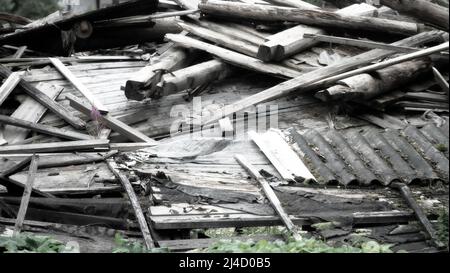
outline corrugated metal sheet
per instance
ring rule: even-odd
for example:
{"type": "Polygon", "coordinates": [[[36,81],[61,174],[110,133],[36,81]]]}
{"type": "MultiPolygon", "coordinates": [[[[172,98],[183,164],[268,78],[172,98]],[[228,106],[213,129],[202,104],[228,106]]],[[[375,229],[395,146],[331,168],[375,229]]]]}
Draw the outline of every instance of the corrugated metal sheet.
{"type": "Polygon", "coordinates": [[[332,130],[321,132],[314,130],[309,130],[301,134],[294,130],[289,132],[297,151],[321,184],[338,183],[344,185],[355,184],[368,185],[377,184],[388,185],[396,180],[409,184],[413,182],[427,182],[440,180],[449,183],[449,162],[448,157],[449,137],[448,126],[438,127],[431,123],[419,129],[411,125],[402,130],[389,129],[384,131],[380,131],[373,128],[369,129],[354,129],[343,131],[332,130]]]}

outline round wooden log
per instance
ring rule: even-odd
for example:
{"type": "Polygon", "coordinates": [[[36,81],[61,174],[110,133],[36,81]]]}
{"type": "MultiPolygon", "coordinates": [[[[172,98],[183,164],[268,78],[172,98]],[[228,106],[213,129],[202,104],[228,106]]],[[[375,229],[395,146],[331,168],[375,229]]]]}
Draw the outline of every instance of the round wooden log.
{"type": "Polygon", "coordinates": [[[331,12],[319,10],[305,10],[293,8],[288,8],[275,6],[259,5],[253,4],[253,5],[234,2],[230,2],[215,0],[210,0],[199,4],[200,10],[204,13],[218,16],[240,18],[267,21],[288,21],[311,25],[336,28],[359,29],[367,31],[373,31],[404,35],[413,35],[421,32],[423,28],[420,24],[377,18],[338,14],[331,12]]]}
{"type": "Polygon", "coordinates": [[[449,31],[449,9],[437,4],[435,4],[429,1],[421,0],[381,0],[380,3],[391,8],[400,12],[414,17],[422,21],[428,22],[445,30],[449,31]]]}

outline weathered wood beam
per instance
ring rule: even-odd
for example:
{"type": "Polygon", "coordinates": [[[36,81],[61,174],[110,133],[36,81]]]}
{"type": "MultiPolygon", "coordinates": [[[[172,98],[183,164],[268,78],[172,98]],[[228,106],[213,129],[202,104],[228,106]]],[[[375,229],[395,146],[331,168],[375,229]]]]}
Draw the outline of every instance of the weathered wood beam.
{"type": "Polygon", "coordinates": [[[126,82],[125,89],[125,96],[129,99],[141,101],[152,96],[156,89],[156,86],[159,82],[163,74],[167,71],[171,71],[182,67],[186,64],[188,57],[186,50],[179,47],[172,47],[162,54],[154,64],[144,67],[132,78],[126,82]]]}
{"type": "Polygon", "coordinates": [[[430,2],[425,0],[380,0],[381,4],[389,7],[400,12],[414,17],[422,21],[425,21],[437,26],[445,30],[449,31],[449,9],[439,5],[430,2]]]}
{"type": "Polygon", "coordinates": [[[24,54],[27,49],[27,46],[23,46],[19,47],[12,57],[12,58],[17,59],[21,58],[23,54],[24,54]]]}
{"type": "Polygon", "coordinates": [[[192,47],[201,50],[205,51],[221,59],[226,62],[230,63],[237,66],[247,68],[255,71],[272,75],[277,77],[286,78],[292,78],[300,75],[301,73],[295,70],[278,65],[274,64],[265,63],[257,59],[226,49],[207,43],[188,37],[180,35],[172,34],[167,34],[166,37],[169,40],[181,46],[189,48],[192,47]]]}
{"type": "Polygon", "coordinates": [[[38,155],[33,155],[31,161],[28,175],[22,198],[16,220],[14,228],[14,234],[17,234],[16,235],[21,232],[24,220],[25,220],[26,213],[28,208],[29,201],[31,196],[33,186],[37,171],[38,167],[39,157],[38,155]]]}
{"type": "MultiPolygon", "coordinates": [[[[133,141],[138,142],[144,142],[156,145],[156,141],[148,137],[142,133],[128,125],[109,115],[101,115],[97,117],[99,122],[124,136],[133,141]]],[[[71,107],[79,111],[83,114],[89,117],[91,116],[91,109],[87,106],[80,100],[72,94],[67,94],[65,98],[69,100],[71,107]]]]}
{"type": "Polygon", "coordinates": [[[374,72],[361,74],[338,81],[336,85],[316,93],[316,97],[324,101],[333,101],[340,100],[344,101],[355,100],[368,100],[391,91],[395,90],[403,85],[408,83],[415,78],[431,69],[431,60],[427,58],[420,59],[397,64],[374,72]]]}
{"type": "MultiPolygon", "coordinates": [[[[268,37],[265,42],[259,45],[258,54],[258,58],[265,61],[279,61],[313,46],[320,43],[316,40],[306,37],[307,34],[326,34],[325,30],[320,28],[304,25],[299,25],[280,32],[268,37]]],[[[356,4],[337,11],[336,14],[366,16],[373,16],[373,14],[377,9],[371,5],[363,4],[356,4]]]]}
{"type": "Polygon", "coordinates": [[[265,0],[265,2],[268,2],[277,5],[291,7],[303,9],[318,9],[320,8],[316,6],[307,2],[299,0],[265,0]]]}
{"type": "Polygon", "coordinates": [[[48,135],[54,136],[65,139],[74,140],[89,140],[94,138],[88,135],[73,131],[61,129],[56,127],[45,125],[37,123],[26,121],[3,115],[0,115],[0,124],[6,124],[22,128],[25,128],[30,130],[48,135]]]}
{"type": "Polygon", "coordinates": [[[3,83],[0,87],[0,106],[1,106],[3,102],[4,102],[14,89],[19,83],[21,79],[18,73],[13,72],[15,73],[10,74],[3,83]]]}
{"type": "Polygon", "coordinates": [[[320,10],[306,10],[263,5],[253,5],[240,3],[215,0],[209,0],[199,4],[200,10],[205,14],[238,18],[250,19],[266,21],[288,21],[317,26],[338,28],[357,29],[368,31],[373,31],[404,35],[413,35],[422,31],[423,26],[418,24],[413,23],[361,16],[346,15],[320,10]]]}
{"type": "Polygon", "coordinates": [[[189,10],[198,9],[198,5],[200,1],[201,0],[174,0],[174,2],[178,4],[181,7],[186,10],[189,10]]]}
{"type": "Polygon", "coordinates": [[[108,109],[101,103],[83,83],[57,58],[49,58],[52,63],[59,72],[70,81],[75,88],[82,93],[85,98],[90,102],[90,104],[103,114],[104,114],[108,113],[108,109]]]}
{"type": "MultiPolygon", "coordinates": [[[[298,77],[280,84],[254,95],[250,96],[230,105],[224,107],[218,111],[208,120],[202,121],[202,125],[214,123],[222,118],[257,104],[273,100],[287,95],[295,91],[298,93],[310,91],[312,86],[317,82],[335,75],[338,75],[367,64],[379,59],[384,58],[392,54],[392,51],[388,51],[379,49],[375,49],[343,60],[334,64],[303,74],[298,77]]],[[[417,46],[427,42],[442,39],[443,31],[430,31],[413,36],[391,44],[397,46],[417,46]]]]}
{"type": "Polygon", "coordinates": [[[12,145],[4,146],[0,147],[0,154],[30,154],[37,153],[35,154],[44,153],[57,153],[78,151],[93,150],[99,149],[102,151],[109,150],[109,140],[84,140],[82,141],[70,141],[66,142],[44,143],[35,144],[17,145],[12,145]]]}
{"type": "MultiPolygon", "coordinates": [[[[68,110],[64,107],[47,96],[45,93],[31,85],[31,84],[22,79],[19,83],[19,87],[35,100],[47,108],[61,118],[77,129],[83,129],[85,126],[85,122],[80,119],[76,117],[68,110]]],[[[10,76],[12,72],[8,69],[0,65],[0,78],[6,78],[10,76]]]]}
{"type": "Polygon", "coordinates": [[[444,91],[449,95],[449,84],[438,70],[434,67],[433,66],[432,70],[437,83],[442,89],[444,91]]]}
{"type": "Polygon", "coordinates": [[[140,228],[144,239],[145,244],[147,249],[151,249],[155,247],[155,244],[150,232],[150,230],[143,212],[138,199],[130,182],[126,176],[119,171],[117,165],[114,160],[108,158],[107,163],[109,168],[120,181],[127,194],[132,206],[140,228]]]}
{"type": "Polygon", "coordinates": [[[293,238],[298,241],[302,240],[302,236],[298,233],[298,228],[292,221],[282,206],[280,201],[270,185],[254,166],[248,162],[246,158],[241,155],[236,155],[235,158],[242,167],[259,183],[262,188],[265,195],[279,216],[289,232],[290,232],[293,238]]]}
{"type": "Polygon", "coordinates": [[[214,30],[195,25],[187,22],[179,22],[178,24],[186,31],[207,40],[218,44],[228,48],[252,57],[256,57],[257,55],[258,47],[255,45],[239,39],[236,39],[232,37],[218,32],[214,30]]]}
{"type": "Polygon", "coordinates": [[[310,34],[306,33],[302,36],[305,38],[310,38],[322,42],[340,44],[366,48],[375,49],[380,49],[391,50],[397,52],[407,53],[414,52],[420,50],[419,48],[415,48],[398,46],[393,46],[389,44],[382,43],[365,40],[361,40],[341,37],[332,36],[316,34],[310,34]]]}
{"type": "Polygon", "coordinates": [[[223,22],[217,23],[212,21],[206,20],[195,20],[194,22],[198,25],[207,29],[213,30],[223,34],[252,44],[257,45],[261,44],[265,42],[265,35],[247,26],[233,23],[229,22],[223,22]]]}
{"type": "Polygon", "coordinates": [[[444,247],[443,243],[438,239],[437,234],[434,228],[431,223],[428,219],[425,213],[416,201],[410,189],[406,184],[400,183],[393,183],[391,186],[394,188],[398,189],[410,208],[413,210],[416,217],[432,240],[435,245],[440,248],[444,247]]]}
{"type": "Polygon", "coordinates": [[[160,91],[159,91],[162,96],[167,96],[167,95],[198,87],[202,85],[207,84],[219,79],[222,79],[230,75],[232,70],[228,65],[224,63],[219,60],[212,60],[192,66],[163,75],[161,82],[157,84],[160,91]]]}
{"type": "Polygon", "coordinates": [[[281,178],[288,182],[297,182],[301,183],[306,182],[317,181],[314,176],[299,157],[289,146],[279,133],[273,130],[269,130],[263,134],[259,134],[251,130],[248,134],[252,140],[280,174],[281,178]]]}

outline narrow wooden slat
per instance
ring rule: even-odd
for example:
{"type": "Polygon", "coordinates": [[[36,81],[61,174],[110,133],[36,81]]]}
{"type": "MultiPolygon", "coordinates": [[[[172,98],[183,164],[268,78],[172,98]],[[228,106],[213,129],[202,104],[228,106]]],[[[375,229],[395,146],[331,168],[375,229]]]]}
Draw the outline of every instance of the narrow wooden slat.
{"type": "Polygon", "coordinates": [[[18,73],[12,73],[4,82],[0,87],[0,107],[2,104],[7,98],[14,89],[19,83],[21,79],[18,73]]]}
{"type": "Polygon", "coordinates": [[[59,153],[73,151],[80,151],[96,149],[109,150],[109,140],[84,140],[82,141],[70,141],[66,142],[46,143],[33,144],[21,145],[12,145],[0,147],[0,154],[21,154],[44,153],[59,153]]]}
{"type": "MultiPolygon", "coordinates": [[[[85,123],[80,119],[72,115],[70,111],[61,105],[50,98],[45,93],[24,80],[22,79],[19,83],[19,85],[23,91],[35,100],[44,106],[64,120],[77,129],[82,129],[85,127],[85,123]]],[[[0,65],[0,78],[5,78],[9,76],[12,72],[8,69],[0,65]]]]}
{"type": "Polygon", "coordinates": [[[302,239],[301,235],[298,233],[298,229],[296,225],[292,221],[287,214],[282,206],[280,201],[273,190],[269,184],[253,165],[248,162],[246,158],[240,155],[236,155],[235,158],[239,163],[261,186],[266,196],[270,202],[272,206],[276,211],[285,225],[287,229],[291,232],[294,239],[298,241],[302,239]]]}
{"type": "Polygon", "coordinates": [[[0,124],[6,124],[27,129],[45,134],[71,140],[89,140],[94,138],[92,136],[72,131],[66,130],[55,127],[40,124],[22,120],[11,117],[0,115],[0,124]]]}
{"type": "MultiPolygon", "coordinates": [[[[131,140],[137,142],[143,142],[156,144],[157,142],[131,127],[115,118],[108,115],[101,115],[97,117],[101,123],[131,140]]],[[[91,110],[82,102],[78,98],[71,94],[67,94],[66,97],[70,102],[71,106],[82,113],[87,116],[91,116],[91,110]]]]}
{"type": "Polygon", "coordinates": [[[135,215],[137,219],[144,239],[147,249],[151,249],[155,247],[154,240],[153,240],[146,220],[138,199],[130,182],[126,176],[121,173],[117,168],[115,161],[111,159],[108,159],[107,162],[108,167],[121,182],[123,187],[125,190],[133,208],[135,215]]]}
{"type": "Polygon", "coordinates": [[[79,92],[80,91],[83,95],[92,105],[94,107],[99,111],[104,114],[105,114],[109,112],[107,108],[96,98],[94,96],[90,90],[62,63],[59,59],[55,58],[49,58],[52,63],[60,73],[64,75],[76,88],[79,92]]]}
{"type": "MultiPolygon", "coordinates": [[[[47,111],[46,107],[30,97],[26,97],[24,101],[21,104],[14,112],[11,116],[13,118],[35,123],[39,122],[47,111]]],[[[6,141],[10,144],[15,144],[24,140],[25,140],[30,132],[30,130],[7,125],[4,129],[4,137],[6,141]]],[[[58,96],[63,90],[63,88],[58,86],[50,85],[46,83],[42,82],[35,87],[40,90],[46,90],[45,96],[46,96],[51,100],[55,100],[58,96]]]]}
{"type": "Polygon", "coordinates": [[[31,196],[33,185],[38,167],[39,157],[38,155],[33,155],[31,162],[26,185],[23,194],[19,210],[17,216],[14,229],[14,234],[20,233],[21,230],[23,225],[28,207],[28,204],[31,196]]]}

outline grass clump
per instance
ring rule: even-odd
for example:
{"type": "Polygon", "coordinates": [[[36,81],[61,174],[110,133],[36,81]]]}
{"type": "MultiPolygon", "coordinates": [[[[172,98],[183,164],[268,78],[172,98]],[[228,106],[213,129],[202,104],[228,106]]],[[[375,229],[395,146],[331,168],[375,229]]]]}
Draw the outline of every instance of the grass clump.
{"type": "Polygon", "coordinates": [[[37,236],[32,234],[26,233],[22,233],[12,236],[0,236],[0,253],[74,253],[78,253],[79,249],[73,246],[70,246],[63,243],[48,236],[37,236]]]}
{"type": "Polygon", "coordinates": [[[252,240],[245,241],[229,240],[222,240],[216,243],[201,252],[214,253],[393,253],[390,249],[391,245],[382,245],[374,241],[366,241],[357,246],[348,245],[332,246],[323,241],[312,238],[304,238],[298,242],[292,239],[286,242],[278,240],[273,242],[270,242],[263,240],[257,242],[252,240]]]}
{"type": "Polygon", "coordinates": [[[116,233],[115,238],[116,247],[114,248],[112,252],[115,253],[168,253],[170,249],[164,248],[154,248],[149,250],[141,243],[137,241],[135,241],[129,240],[123,237],[118,233],[116,233]]]}

